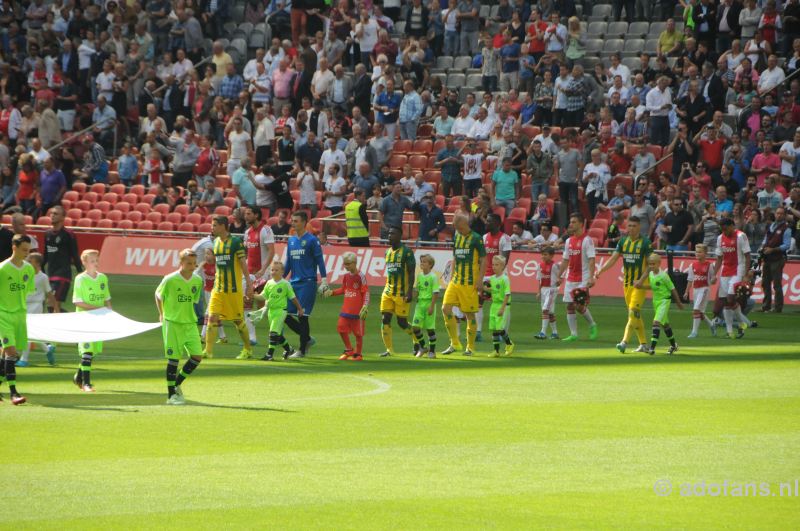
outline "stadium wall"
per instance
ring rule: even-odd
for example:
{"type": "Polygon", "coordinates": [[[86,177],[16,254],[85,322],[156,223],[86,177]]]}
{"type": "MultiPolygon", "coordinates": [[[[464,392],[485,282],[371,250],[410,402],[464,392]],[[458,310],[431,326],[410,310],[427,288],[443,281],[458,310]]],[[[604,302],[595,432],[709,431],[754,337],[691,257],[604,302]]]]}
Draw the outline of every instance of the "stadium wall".
{"type": "MultiPolygon", "coordinates": [[[[164,275],[178,268],[178,251],[193,245],[198,239],[191,238],[140,236],[117,236],[104,234],[76,232],[80,249],[96,248],[101,250],[101,268],[105,273],[150,276],[164,275]]],[[[357,254],[360,269],[365,275],[370,286],[383,286],[385,281],[384,272],[384,254],[386,247],[354,248],[333,245],[324,247],[330,282],[336,283],[345,272],[342,262],[342,253],[353,250],[357,254]]],[[[532,294],[537,292],[538,284],[536,278],[541,257],[539,253],[527,251],[513,251],[507,266],[513,292],[532,294]]],[[[784,270],[785,305],[800,305],[800,262],[788,262],[784,270]]],[[[592,290],[592,295],[618,297],[622,295],[622,279],[619,270],[606,272],[592,290]]],[[[417,260],[421,254],[430,253],[436,260],[435,271],[441,276],[443,286],[450,279],[452,252],[445,249],[416,249],[417,260]]],[[[676,270],[687,271],[694,258],[676,258],[674,263],[676,270]]],[[[759,302],[763,296],[759,279],[754,289],[753,298],[759,302]]],[[[596,266],[600,268],[611,255],[607,253],[601,253],[598,257],[596,266]]],[[[275,250],[278,255],[283,255],[285,244],[278,243],[275,250]]],[[[555,260],[561,260],[558,254],[555,260]]]]}

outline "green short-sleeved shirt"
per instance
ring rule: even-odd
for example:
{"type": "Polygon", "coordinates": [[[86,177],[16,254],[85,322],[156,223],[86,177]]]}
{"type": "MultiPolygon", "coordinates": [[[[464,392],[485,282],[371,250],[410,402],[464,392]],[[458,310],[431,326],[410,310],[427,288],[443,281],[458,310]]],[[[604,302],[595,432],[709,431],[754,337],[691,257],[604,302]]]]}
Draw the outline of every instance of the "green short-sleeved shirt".
{"type": "Polygon", "coordinates": [[[440,286],[438,276],[433,272],[426,274],[420,273],[416,278],[416,284],[418,292],[418,301],[430,301],[433,299],[433,295],[440,292],[440,286]]]}
{"type": "Polygon", "coordinates": [[[452,277],[451,282],[457,285],[474,286],[483,279],[478,278],[480,267],[480,262],[486,255],[485,245],[482,237],[474,231],[465,236],[460,233],[456,232],[454,239],[454,260],[452,277]]]}
{"type": "Polygon", "coordinates": [[[388,248],[385,255],[386,271],[386,283],[384,291],[384,295],[397,296],[405,296],[410,288],[409,283],[409,272],[415,269],[416,263],[413,251],[403,244],[396,249],[388,248]]]}
{"type": "MultiPolygon", "coordinates": [[[[94,278],[84,271],[76,277],[72,300],[73,304],[80,302],[98,307],[103,307],[107,301],[111,300],[109,285],[106,275],[98,272],[94,278]]],[[[88,311],[79,306],[75,311],[88,311]]]]}
{"type": "Polygon", "coordinates": [[[505,273],[499,276],[493,274],[489,279],[492,304],[502,304],[506,295],[509,295],[509,304],[511,301],[511,296],[510,282],[508,277],[505,273]]]}
{"type": "Polygon", "coordinates": [[[653,295],[653,303],[655,304],[660,301],[672,299],[672,291],[674,288],[674,284],[666,271],[661,271],[658,273],[649,272],[649,281],[653,295]]]}
{"type": "Polygon", "coordinates": [[[26,262],[22,265],[18,267],[12,263],[11,257],[0,264],[0,312],[7,313],[25,313],[27,309],[26,297],[35,292],[35,271],[32,265],[26,262]]]}
{"type": "Polygon", "coordinates": [[[285,310],[289,301],[295,298],[295,293],[290,283],[284,279],[277,281],[270,279],[263,288],[262,295],[266,300],[268,311],[273,312],[277,310],[285,310]]]}
{"type": "Polygon", "coordinates": [[[629,236],[623,236],[617,244],[615,251],[623,258],[623,265],[624,287],[633,286],[635,282],[640,279],[644,270],[645,259],[653,252],[652,244],[649,239],[643,236],[636,240],[632,240],[629,236]]]}
{"type": "Polygon", "coordinates": [[[218,237],[214,241],[213,247],[216,263],[216,273],[215,278],[214,291],[221,293],[236,293],[240,292],[241,281],[243,273],[240,260],[246,256],[246,250],[241,237],[230,235],[227,239],[223,240],[218,237]]]}
{"type": "Polygon", "coordinates": [[[165,320],[175,323],[197,323],[197,318],[194,308],[195,304],[199,302],[203,292],[203,281],[198,275],[194,274],[187,280],[180,272],[176,271],[164,277],[156,290],[156,294],[161,301],[165,320]]]}

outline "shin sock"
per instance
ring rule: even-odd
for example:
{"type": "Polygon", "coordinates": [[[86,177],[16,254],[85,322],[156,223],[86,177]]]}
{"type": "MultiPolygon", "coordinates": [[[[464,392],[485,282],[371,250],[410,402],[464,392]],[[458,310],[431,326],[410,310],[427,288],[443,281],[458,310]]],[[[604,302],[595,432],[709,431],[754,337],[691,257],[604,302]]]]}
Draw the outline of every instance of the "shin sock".
{"type": "Polygon", "coordinates": [[[180,386],[189,375],[199,366],[200,362],[190,357],[185,363],[183,367],[178,375],[176,379],[176,386],[180,386]]]}
{"type": "Polygon", "coordinates": [[[175,394],[176,378],[177,377],[179,361],[171,359],[167,363],[166,372],[166,376],[168,391],[168,396],[171,397],[175,394]]]}

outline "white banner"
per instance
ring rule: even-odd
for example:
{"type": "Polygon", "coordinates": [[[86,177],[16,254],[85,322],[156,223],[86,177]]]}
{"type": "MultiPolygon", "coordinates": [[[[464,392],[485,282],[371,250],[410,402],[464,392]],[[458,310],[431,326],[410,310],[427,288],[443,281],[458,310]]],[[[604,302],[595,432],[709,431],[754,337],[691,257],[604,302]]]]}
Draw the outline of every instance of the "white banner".
{"type": "Polygon", "coordinates": [[[60,343],[77,343],[115,340],[139,334],[160,327],[160,323],[143,323],[129,319],[107,308],[81,312],[49,314],[27,314],[28,336],[30,340],[60,343]]]}

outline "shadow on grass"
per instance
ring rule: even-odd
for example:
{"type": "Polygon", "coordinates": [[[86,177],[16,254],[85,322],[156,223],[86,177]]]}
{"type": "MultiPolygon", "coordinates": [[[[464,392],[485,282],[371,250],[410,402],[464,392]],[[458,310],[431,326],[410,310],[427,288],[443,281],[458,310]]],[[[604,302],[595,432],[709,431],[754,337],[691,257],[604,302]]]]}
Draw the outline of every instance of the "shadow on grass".
{"type": "MultiPolygon", "coordinates": [[[[94,411],[114,411],[124,413],[134,413],[138,411],[137,406],[166,406],[166,393],[151,393],[111,389],[103,392],[92,394],[79,393],[55,394],[36,394],[28,396],[30,404],[48,408],[94,411]]],[[[200,407],[260,412],[270,412],[291,413],[292,411],[277,408],[216,404],[187,400],[186,407],[200,407]]]]}

